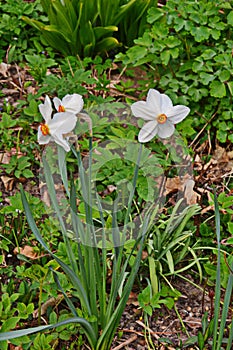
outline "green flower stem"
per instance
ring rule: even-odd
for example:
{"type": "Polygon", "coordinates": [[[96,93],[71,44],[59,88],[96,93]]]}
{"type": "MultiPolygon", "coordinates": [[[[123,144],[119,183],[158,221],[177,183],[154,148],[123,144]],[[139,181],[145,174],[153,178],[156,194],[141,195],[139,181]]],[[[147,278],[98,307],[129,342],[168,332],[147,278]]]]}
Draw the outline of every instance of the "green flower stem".
{"type": "Polygon", "coordinates": [[[107,257],[106,242],[105,225],[105,221],[103,215],[103,209],[98,195],[96,193],[96,199],[99,213],[102,226],[102,247],[101,251],[102,261],[102,266],[101,275],[102,279],[98,279],[101,284],[98,288],[102,291],[101,292],[99,296],[100,310],[100,315],[101,329],[105,328],[107,320],[106,319],[106,293],[107,273],[107,257]]]}
{"type": "Polygon", "coordinates": [[[219,314],[220,310],[221,288],[221,265],[220,240],[220,216],[218,202],[216,192],[214,192],[214,196],[215,216],[215,221],[217,240],[217,261],[216,282],[215,291],[214,312],[214,322],[213,341],[212,350],[216,350],[217,348],[218,325],[219,314]]]}
{"type": "Polygon", "coordinates": [[[110,293],[109,300],[109,304],[108,304],[106,317],[108,320],[111,316],[114,309],[115,302],[121,282],[124,277],[122,274],[123,269],[122,268],[122,262],[124,245],[126,230],[127,232],[127,225],[129,221],[130,214],[137,181],[140,162],[142,151],[142,144],[140,144],[137,161],[134,172],[132,187],[129,198],[128,203],[127,211],[125,217],[123,234],[120,242],[120,238],[117,223],[116,214],[114,214],[115,210],[113,209],[112,233],[117,236],[119,236],[115,238],[115,243],[117,243],[116,240],[118,240],[118,246],[114,247],[115,254],[114,254],[112,274],[112,280],[110,293]]]}
{"type": "MultiPolygon", "coordinates": [[[[98,310],[98,301],[100,301],[100,310],[105,309],[106,307],[103,301],[105,297],[105,287],[103,291],[103,285],[100,278],[102,274],[101,264],[106,264],[106,261],[101,263],[97,245],[93,220],[92,209],[92,191],[91,187],[92,161],[92,135],[89,138],[89,151],[88,170],[89,171],[85,172],[79,148],[77,152],[72,148],[74,154],[78,161],[79,172],[82,190],[84,201],[86,220],[85,238],[82,249],[83,251],[84,257],[82,261],[84,265],[84,269],[87,282],[86,285],[86,291],[89,299],[90,305],[93,314],[99,319],[98,310]]],[[[92,324],[95,327],[95,331],[98,332],[98,323],[96,322],[92,324]]],[[[103,311],[99,311],[102,315],[102,322],[103,324],[104,315],[103,311]]],[[[105,278],[107,273],[104,273],[105,278]]]]}
{"type": "Polygon", "coordinates": [[[187,328],[186,328],[181,316],[180,315],[178,310],[175,304],[174,305],[174,309],[177,316],[179,320],[183,330],[186,334],[189,338],[190,337],[189,332],[188,334],[187,328]]]}
{"type": "Polygon", "coordinates": [[[82,246],[81,242],[85,241],[84,240],[85,234],[85,230],[83,224],[79,218],[77,214],[77,203],[76,190],[73,179],[71,182],[70,200],[71,214],[71,215],[73,231],[74,232],[77,243],[78,251],[78,257],[80,274],[80,278],[83,286],[86,291],[87,289],[88,284],[87,280],[87,276],[86,271],[84,267],[84,262],[83,257],[82,246]]]}
{"type": "Polygon", "coordinates": [[[46,251],[50,254],[52,258],[54,258],[61,267],[63,270],[67,275],[74,287],[75,288],[77,289],[81,303],[82,306],[90,316],[92,315],[90,306],[88,298],[85,290],[80,280],[78,275],[76,275],[72,269],[55,255],[50,250],[44,241],[39,231],[34,219],[30,208],[27,199],[23,190],[21,186],[20,189],[22,201],[27,219],[27,220],[32,231],[38,241],[46,251]]]}
{"type": "Polygon", "coordinates": [[[73,271],[77,276],[79,273],[79,271],[77,263],[72,249],[70,243],[69,239],[67,236],[67,231],[60,210],[59,204],[57,200],[56,192],[53,179],[49,165],[45,157],[43,157],[43,161],[45,177],[46,182],[48,189],[48,190],[53,207],[57,215],[60,225],[61,230],[63,237],[67,250],[69,261],[73,271]]]}
{"type": "Polygon", "coordinates": [[[67,167],[66,158],[66,153],[64,149],[59,145],[57,146],[58,156],[58,164],[61,177],[64,187],[66,191],[67,196],[69,197],[70,195],[68,185],[67,167]]]}
{"type": "Polygon", "coordinates": [[[129,197],[127,211],[125,217],[124,223],[123,240],[127,229],[127,224],[128,224],[131,211],[132,204],[137,182],[139,169],[141,159],[142,149],[143,146],[142,143],[140,143],[138,155],[137,162],[135,166],[134,174],[133,179],[132,188],[129,197]]]}

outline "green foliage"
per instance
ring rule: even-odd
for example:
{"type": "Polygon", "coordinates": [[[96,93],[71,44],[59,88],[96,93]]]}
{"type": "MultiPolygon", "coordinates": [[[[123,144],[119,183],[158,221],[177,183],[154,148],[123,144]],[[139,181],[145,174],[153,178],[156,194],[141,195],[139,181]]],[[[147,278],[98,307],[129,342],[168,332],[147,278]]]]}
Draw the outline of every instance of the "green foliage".
{"type": "Polygon", "coordinates": [[[1,115],[0,130],[0,137],[2,141],[0,145],[0,148],[2,152],[2,161],[0,166],[2,170],[8,174],[15,175],[18,179],[21,175],[27,178],[32,178],[33,168],[38,162],[34,155],[34,150],[38,147],[35,142],[35,137],[34,128],[31,127],[28,116],[31,110],[31,116],[36,122],[39,115],[38,121],[41,121],[41,116],[38,112],[38,101],[31,102],[34,97],[33,95],[28,95],[28,100],[30,104],[28,108],[25,108],[25,113],[23,113],[21,106],[25,105],[26,101],[19,101],[19,105],[16,108],[9,103],[3,106],[3,111],[1,115]],[[35,114],[32,114],[32,105],[33,105],[35,114]]]}
{"type": "MultiPolygon", "coordinates": [[[[23,320],[27,320],[32,314],[34,310],[34,306],[33,303],[29,303],[26,305],[18,300],[23,296],[19,293],[14,293],[10,295],[7,293],[3,293],[0,303],[0,322],[1,332],[6,332],[16,328],[17,325],[23,320]]],[[[0,345],[1,349],[6,350],[8,349],[8,345],[6,340],[0,341],[0,345]]],[[[20,343],[15,342],[19,344],[29,343],[30,339],[26,336],[20,339],[20,343]]]]}
{"type": "Polygon", "coordinates": [[[1,144],[4,145],[5,149],[10,149],[13,145],[14,143],[12,135],[14,131],[13,127],[16,126],[17,122],[17,121],[13,119],[11,115],[5,112],[3,112],[1,118],[0,128],[0,132],[1,144]]]}
{"type": "Polygon", "coordinates": [[[29,168],[31,167],[31,163],[29,162],[30,158],[26,156],[20,156],[15,155],[11,156],[9,164],[3,164],[2,166],[5,170],[5,172],[9,175],[14,176],[17,178],[23,177],[27,178],[31,178],[34,176],[32,171],[29,168]]]}
{"type": "Polygon", "coordinates": [[[148,285],[140,294],[139,292],[138,298],[139,304],[143,311],[144,312],[150,316],[152,316],[153,310],[156,308],[160,308],[162,304],[163,305],[164,305],[170,310],[172,309],[176,300],[181,296],[180,292],[165,285],[162,285],[161,290],[157,293],[153,294],[153,292],[151,286],[152,285],[148,285]]]}
{"type": "Polygon", "coordinates": [[[35,55],[25,55],[25,57],[28,63],[30,70],[29,68],[29,72],[38,83],[41,83],[45,77],[47,72],[48,67],[55,66],[57,65],[56,61],[54,59],[45,57],[44,55],[37,55],[33,54],[35,55]]]}
{"type": "Polygon", "coordinates": [[[191,217],[199,212],[199,207],[195,205],[188,207],[179,213],[178,211],[182,201],[180,200],[173,209],[173,210],[169,218],[160,218],[157,222],[155,227],[150,234],[146,242],[146,246],[148,253],[148,264],[151,287],[154,294],[158,293],[160,288],[159,287],[161,278],[163,278],[167,281],[166,276],[178,274],[190,268],[191,266],[196,265],[199,273],[200,279],[202,279],[202,271],[198,256],[195,254],[195,244],[191,246],[191,236],[192,238],[194,228],[187,228],[186,226],[189,222],[191,217]],[[188,263],[182,268],[177,270],[176,268],[180,262],[189,257],[188,263]]]}
{"type": "Polygon", "coordinates": [[[43,334],[38,334],[35,338],[33,342],[33,345],[30,346],[30,349],[35,350],[51,350],[51,342],[53,341],[54,337],[53,335],[46,335],[42,333],[43,334]]]}
{"type": "MultiPolygon", "coordinates": [[[[108,96],[105,98],[101,97],[103,93],[109,95],[109,90],[108,85],[110,82],[108,75],[109,70],[112,68],[112,60],[108,59],[104,61],[100,56],[95,57],[95,59],[87,58],[81,61],[75,57],[70,57],[70,56],[61,62],[59,74],[51,74],[44,77],[42,81],[42,86],[39,90],[37,96],[40,96],[44,94],[55,94],[62,97],[67,94],[78,93],[87,97],[90,105],[92,102],[101,103],[113,100],[113,98],[108,96]]],[[[36,107],[34,101],[33,110],[35,113],[36,107]]]]}
{"type": "MultiPolygon", "coordinates": [[[[1,208],[1,213],[5,215],[10,214],[11,214],[16,217],[18,217],[19,213],[23,213],[23,207],[20,195],[19,193],[14,194],[16,195],[12,195],[9,199],[9,205],[5,207],[1,208]]],[[[41,217],[45,211],[44,204],[40,199],[40,198],[33,196],[29,193],[26,193],[27,200],[28,200],[32,208],[36,219],[41,218],[41,217]]]]}
{"type": "MultiPolygon", "coordinates": [[[[231,244],[232,244],[230,235],[233,235],[232,215],[233,213],[232,205],[233,201],[233,197],[230,191],[226,191],[220,193],[218,197],[218,203],[220,211],[220,225],[222,242],[222,247],[226,252],[230,253],[232,248],[231,249],[231,244]]],[[[211,220],[207,216],[207,219],[200,224],[200,233],[202,241],[202,244],[211,247],[215,248],[215,229],[211,220]]],[[[209,205],[212,206],[214,205],[214,195],[210,192],[210,198],[208,202],[209,205]]],[[[214,250],[213,252],[214,256],[216,253],[214,250]]],[[[212,266],[213,270],[216,268],[212,266]]]]}
{"type": "MultiPolygon", "coordinates": [[[[122,191],[121,198],[123,207],[122,210],[126,208],[130,189],[129,184],[132,180],[134,172],[134,168],[137,160],[136,156],[139,148],[139,145],[134,141],[136,132],[135,127],[131,126],[127,128],[121,127],[114,127],[113,124],[107,134],[110,142],[103,146],[96,147],[96,152],[93,156],[95,163],[93,166],[93,172],[95,175],[95,179],[98,193],[102,192],[109,186],[115,186],[122,191]]],[[[144,201],[153,202],[158,195],[158,188],[156,180],[163,173],[163,169],[160,164],[164,162],[164,154],[158,157],[146,148],[143,148],[142,158],[136,187],[135,200],[138,201],[138,205],[144,201]]],[[[114,197],[114,192],[105,195],[105,200],[111,201],[114,197]]],[[[123,212],[120,213],[124,216],[123,212]]]]}
{"type": "Polygon", "coordinates": [[[227,277],[226,274],[226,270],[222,261],[220,234],[220,215],[217,197],[215,192],[214,197],[215,219],[215,225],[217,241],[217,248],[216,252],[217,256],[217,266],[214,277],[215,285],[214,312],[214,317],[208,322],[208,315],[206,312],[202,319],[202,329],[198,332],[198,336],[195,336],[187,340],[188,345],[197,343],[200,349],[205,349],[207,344],[211,344],[211,349],[216,350],[220,350],[224,347],[228,350],[232,349],[233,333],[233,319],[228,325],[227,319],[230,312],[230,308],[233,285],[233,263],[232,256],[229,256],[230,260],[224,259],[228,270],[227,277]],[[223,304],[222,301],[222,292],[221,287],[223,284],[226,289],[225,290],[223,304]]]}
{"type": "Polygon", "coordinates": [[[28,2],[20,0],[0,0],[0,60],[6,56],[7,63],[9,63],[15,60],[22,60],[25,53],[32,53],[37,50],[41,51],[43,49],[40,43],[39,37],[37,31],[26,24],[21,18],[24,15],[31,16],[35,19],[44,19],[39,15],[42,8],[38,0],[34,2],[28,2]]]}
{"type": "MultiPolygon", "coordinates": [[[[149,8],[153,6],[157,6],[157,0],[136,0],[133,4],[129,11],[119,23],[118,27],[118,31],[116,34],[122,44],[126,47],[132,46],[134,40],[140,36],[142,36],[144,32],[148,25],[146,19],[146,15],[149,8]]],[[[112,5],[110,1],[107,2],[112,5]]],[[[127,3],[127,0],[124,1],[127,3]]]]}
{"type": "Polygon", "coordinates": [[[120,44],[115,34],[119,29],[119,36],[120,40],[124,40],[123,44],[128,44],[142,32],[145,26],[145,18],[147,9],[153,5],[157,5],[157,0],[138,1],[134,0],[116,0],[113,2],[106,0],[88,0],[84,1],[66,0],[61,1],[57,0],[53,1],[41,0],[41,3],[45,12],[48,16],[49,24],[24,16],[23,19],[32,26],[41,31],[42,36],[46,43],[59,52],[66,56],[70,55],[84,57],[93,57],[97,54],[105,54],[111,50],[117,48],[120,44]],[[132,12],[136,16],[132,19],[132,12]]]}
{"type": "MultiPolygon", "coordinates": [[[[149,224],[148,219],[143,224],[139,232],[140,242],[140,246],[135,263],[131,268],[130,272],[126,270],[129,265],[129,257],[125,260],[123,257],[123,251],[119,254],[120,247],[114,247],[112,255],[115,255],[113,266],[113,279],[111,288],[106,299],[107,265],[107,256],[105,247],[102,248],[102,255],[100,256],[97,246],[89,246],[90,241],[86,244],[79,245],[79,237],[86,236],[85,240],[90,239],[88,229],[84,230],[83,224],[76,215],[72,215],[72,231],[76,240],[75,245],[78,256],[78,260],[75,256],[75,252],[72,248],[72,241],[69,240],[56,195],[53,178],[48,164],[44,158],[45,177],[52,204],[56,212],[59,222],[59,226],[64,240],[68,261],[68,265],[51,251],[43,239],[34,219],[24,192],[22,190],[22,199],[28,221],[38,241],[42,246],[63,270],[72,284],[73,294],[78,297],[81,307],[81,317],[78,317],[80,313],[76,308],[72,301],[67,294],[60,280],[61,275],[57,273],[56,269],[51,269],[55,281],[59,290],[64,297],[74,317],[62,321],[58,323],[12,332],[6,332],[0,335],[0,340],[12,339],[39,331],[65,325],[69,323],[75,323],[80,324],[92,347],[98,349],[106,349],[110,348],[111,342],[133,285],[134,279],[138,270],[142,252],[143,244],[143,238],[149,224]],[[119,302],[118,298],[118,293],[122,294],[119,302]],[[93,260],[97,263],[93,265],[93,260]]],[[[80,154],[74,152],[78,161],[80,175],[82,188],[90,194],[90,184],[84,170],[80,154]]],[[[70,201],[70,205],[74,212],[77,213],[77,205],[75,191],[71,184],[70,201]]],[[[87,223],[93,222],[93,217],[85,202],[85,214],[87,223]]],[[[35,274],[39,276],[39,285],[43,282],[44,268],[39,268],[38,272],[35,274]]],[[[62,177],[64,185],[68,191],[68,180],[64,173],[62,177]]],[[[27,271],[28,276],[34,276],[35,272],[27,271]]],[[[137,248],[139,240],[135,244],[133,250],[137,248]]],[[[60,157],[63,157],[60,149],[60,157]]],[[[132,199],[128,206],[132,205],[132,199]]]]}
{"type": "MultiPolygon", "coordinates": [[[[226,256],[226,253],[221,252],[220,262],[221,270],[221,286],[225,289],[226,289],[229,278],[231,272],[229,268],[233,263],[233,256],[231,255],[226,256]]],[[[213,285],[216,280],[216,264],[212,261],[204,264],[204,268],[209,277],[208,279],[209,283],[213,285]]],[[[217,252],[215,249],[213,252],[215,258],[217,256],[217,252]]]]}
{"type": "MultiPolygon", "coordinates": [[[[190,106],[192,111],[186,122],[192,122],[192,127],[196,130],[200,130],[205,123],[208,130],[217,130],[217,138],[220,142],[233,141],[233,115],[229,105],[233,95],[232,36],[232,18],[233,8],[230,2],[221,1],[217,3],[213,2],[186,0],[177,1],[169,0],[162,8],[149,8],[147,19],[150,28],[142,36],[134,41],[135,45],[130,48],[125,55],[120,54],[116,57],[127,65],[132,64],[136,66],[147,65],[151,68],[148,72],[151,82],[148,87],[155,87],[167,93],[173,100],[175,104],[184,104],[190,106]]],[[[182,132],[183,126],[178,129],[182,132]]]]}
{"type": "MultiPolygon", "coordinates": [[[[132,189],[128,183],[132,182],[135,161],[133,144],[137,134],[136,125],[119,125],[120,116],[125,107],[122,103],[114,102],[110,89],[110,73],[113,67],[111,58],[104,61],[97,53],[104,55],[108,50],[110,55],[122,45],[131,46],[134,40],[135,45],[117,58],[130,67],[126,72],[128,80],[122,79],[116,87],[120,93],[130,95],[147,91],[149,87],[155,87],[169,94],[175,104],[186,104],[192,108],[191,116],[176,127],[184,137],[190,138],[205,126],[211,137],[216,135],[218,141],[225,143],[233,142],[233,116],[231,107],[233,91],[232,40],[233,9],[230,1],[219,1],[169,0],[166,5],[156,8],[157,1],[144,0],[128,1],[76,1],[68,0],[42,1],[47,18],[41,14],[42,8],[38,1],[0,0],[0,58],[6,57],[8,62],[25,58],[30,73],[40,87],[37,95],[26,95],[27,100],[18,101],[17,110],[4,100],[0,126],[1,151],[10,150],[9,164],[1,165],[3,172],[17,181],[22,177],[32,179],[34,170],[35,132],[34,124],[42,121],[38,111],[39,97],[43,94],[62,96],[66,94],[79,93],[88,97],[88,111],[93,119],[93,127],[96,137],[93,148],[97,152],[93,154],[96,188],[99,195],[106,202],[106,210],[100,211],[95,201],[92,211],[92,218],[101,230],[101,219],[107,228],[111,230],[116,219],[122,223],[127,212],[128,196],[132,189]],[[123,209],[115,215],[107,209],[116,198],[116,191],[107,190],[113,185],[121,189],[123,209]],[[66,60],[57,61],[41,52],[46,44],[66,56],[66,60]],[[97,144],[107,139],[108,146],[102,150],[97,144]],[[124,159],[117,152],[117,146],[124,147],[124,159]],[[111,123],[106,120],[106,110],[115,119],[111,123]],[[138,75],[137,67],[145,69],[146,75],[138,75]],[[92,107],[99,103],[99,110],[96,115],[92,107]],[[77,53],[82,57],[88,55],[96,58],[77,58],[77,53]],[[31,17],[25,21],[21,20],[21,15],[31,17]],[[41,45],[38,28],[43,37],[41,45]]],[[[9,282],[1,285],[0,318],[3,333],[18,328],[23,332],[22,327],[32,319],[33,305],[41,306],[51,296],[55,298],[61,293],[64,299],[58,310],[47,309],[49,326],[39,327],[36,331],[48,330],[58,323],[59,327],[51,333],[26,336],[10,340],[11,344],[27,349],[41,350],[55,348],[59,338],[69,342],[70,349],[83,345],[83,331],[94,341],[101,334],[100,348],[109,345],[140,262],[140,252],[132,251],[134,244],[131,239],[126,244],[123,255],[115,266],[118,249],[113,250],[106,244],[106,250],[92,252],[88,247],[79,244],[79,235],[88,210],[82,199],[80,190],[81,182],[77,182],[77,193],[71,199],[79,205],[74,209],[80,213],[76,220],[67,214],[68,231],[59,226],[63,219],[46,218],[50,212],[39,199],[26,194],[36,222],[31,219],[28,207],[29,220],[36,237],[48,253],[34,262],[27,257],[19,254],[12,258],[20,260],[18,267],[7,263],[14,247],[35,244],[25,219],[20,194],[11,196],[9,205],[0,208],[0,261],[2,278],[9,282]],[[112,278],[119,277],[109,292],[108,270],[113,267],[112,278]],[[72,272],[76,272],[86,289],[87,303],[82,288],[72,272]],[[72,314],[63,307],[64,300],[77,318],[71,319],[72,314]],[[104,267],[101,275],[97,265],[93,267],[93,260],[104,267]],[[123,295],[123,302],[119,306],[119,295],[123,295]],[[106,295],[111,302],[109,306],[104,299],[106,295]],[[69,241],[68,249],[62,238],[62,233],[65,242],[69,241]],[[94,279],[86,276],[93,272],[94,279]],[[53,257],[49,263],[47,255],[53,257]],[[35,225],[40,229],[43,240],[35,225]],[[60,265],[67,274],[60,271],[60,265]],[[88,310],[90,304],[93,311],[88,310]]],[[[196,229],[190,220],[198,211],[197,207],[188,208],[176,215],[177,206],[171,214],[162,215],[151,232],[146,243],[148,258],[143,261],[143,271],[149,275],[149,285],[138,296],[139,303],[146,315],[151,316],[153,310],[164,305],[171,309],[179,293],[164,285],[160,289],[160,282],[162,278],[169,283],[167,277],[182,273],[192,266],[198,267],[200,279],[203,272],[199,261],[207,259],[198,256],[199,245],[208,245],[213,254],[213,261],[204,263],[204,268],[210,282],[226,289],[220,328],[216,325],[219,315],[209,322],[207,313],[203,316],[202,327],[197,336],[185,342],[184,347],[194,344],[204,350],[212,341],[214,335],[218,338],[214,346],[219,350],[224,329],[228,330],[230,348],[233,335],[233,323],[230,327],[224,323],[232,287],[232,246],[233,242],[232,205],[233,195],[222,192],[218,198],[220,210],[222,240],[221,253],[212,248],[214,244],[214,228],[211,220],[201,223],[199,239],[194,234],[196,229]],[[216,270],[215,258],[219,258],[216,270]],[[219,267],[222,271],[219,281],[219,267]]],[[[150,143],[150,153],[145,147],[142,154],[144,161],[139,170],[130,220],[136,215],[146,200],[156,198],[156,191],[148,191],[156,182],[150,177],[151,171],[158,175],[170,169],[171,161],[166,158],[166,150],[155,143],[150,143]]],[[[82,154],[86,154],[89,142],[85,137],[87,127],[79,123],[78,127],[79,143],[82,154]]],[[[69,171],[77,168],[69,154],[69,171]]],[[[4,339],[0,344],[1,349],[7,350],[10,345],[4,339]]],[[[4,202],[5,194],[0,193],[0,201],[4,202]]],[[[35,246],[35,252],[41,252],[41,247],[35,246]]],[[[27,81],[22,90],[33,83],[27,81]]],[[[216,292],[215,310],[219,300],[216,292]]],[[[49,157],[54,160],[52,152],[49,157]]]]}

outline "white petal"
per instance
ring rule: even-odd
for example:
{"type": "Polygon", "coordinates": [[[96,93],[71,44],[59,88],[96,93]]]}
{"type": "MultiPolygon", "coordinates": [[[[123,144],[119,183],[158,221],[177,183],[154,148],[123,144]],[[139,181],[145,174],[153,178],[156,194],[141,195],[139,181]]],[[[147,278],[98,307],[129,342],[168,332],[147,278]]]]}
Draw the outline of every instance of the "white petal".
{"type": "Polygon", "coordinates": [[[46,144],[50,142],[51,136],[49,135],[43,135],[41,129],[39,125],[38,129],[38,133],[37,138],[39,144],[46,144]]]}
{"type": "Polygon", "coordinates": [[[167,122],[163,124],[159,124],[158,127],[158,136],[161,138],[166,138],[170,137],[174,133],[175,129],[174,125],[168,121],[165,121],[167,122]]]}
{"type": "Polygon", "coordinates": [[[58,97],[54,97],[53,100],[54,105],[57,111],[59,110],[59,106],[63,103],[62,102],[58,97]]]}
{"type": "Polygon", "coordinates": [[[176,124],[180,122],[189,114],[190,110],[188,107],[182,105],[178,105],[171,108],[171,109],[166,112],[167,117],[168,117],[170,122],[174,124],[176,124]]]}
{"type": "Polygon", "coordinates": [[[39,108],[40,112],[41,113],[43,117],[47,124],[48,123],[50,119],[51,121],[52,107],[50,98],[46,95],[45,99],[44,104],[40,104],[38,108],[39,108]]]}
{"type": "Polygon", "coordinates": [[[149,141],[157,134],[158,128],[158,123],[155,121],[149,121],[143,126],[139,133],[138,138],[139,142],[140,142],[144,143],[149,141]]]}
{"type": "Polygon", "coordinates": [[[149,89],[148,95],[147,96],[147,100],[146,100],[148,107],[152,112],[153,110],[153,116],[156,117],[163,112],[161,109],[161,95],[158,90],[153,89],[149,89]]]}
{"type": "Polygon", "coordinates": [[[166,114],[167,110],[171,109],[173,106],[173,104],[170,98],[165,94],[161,94],[160,107],[162,113],[166,114]]]}
{"type": "Polygon", "coordinates": [[[147,121],[148,120],[155,120],[156,116],[155,112],[151,109],[145,101],[139,101],[132,104],[131,107],[132,112],[135,117],[141,118],[147,121]]]}
{"type": "Polygon", "coordinates": [[[70,151],[70,147],[66,139],[65,140],[62,134],[58,134],[58,133],[54,135],[52,136],[54,137],[52,137],[55,142],[62,147],[63,147],[66,152],[70,151]]]}
{"type": "Polygon", "coordinates": [[[60,113],[56,113],[53,118],[48,125],[50,130],[50,134],[53,136],[56,134],[65,134],[70,132],[75,128],[77,120],[76,116],[72,113],[66,112],[62,112],[60,113]]]}
{"type": "Polygon", "coordinates": [[[70,95],[68,93],[62,100],[62,104],[65,108],[66,111],[71,112],[76,114],[80,112],[83,108],[83,104],[84,104],[82,96],[78,94],[74,94],[70,95]]]}

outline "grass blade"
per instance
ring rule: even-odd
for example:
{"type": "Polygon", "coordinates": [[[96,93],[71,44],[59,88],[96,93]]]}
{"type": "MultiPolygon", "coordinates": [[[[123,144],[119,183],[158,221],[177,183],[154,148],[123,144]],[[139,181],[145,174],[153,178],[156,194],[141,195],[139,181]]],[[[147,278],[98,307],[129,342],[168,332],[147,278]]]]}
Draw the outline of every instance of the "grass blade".
{"type": "Polygon", "coordinates": [[[32,231],[38,241],[42,246],[58,263],[70,279],[74,286],[77,290],[78,291],[81,303],[90,316],[92,315],[90,307],[87,296],[79,279],[77,275],[75,275],[74,271],[54,254],[53,254],[47,246],[42,237],[36,224],[31,211],[24,192],[22,188],[22,186],[20,189],[22,201],[24,208],[27,220],[32,231]]]}
{"type": "Polygon", "coordinates": [[[64,320],[55,324],[47,325],[40,326],[27,329],[25,329],[13,331],[2,333],[0,333],[0,341],[8,340],[17,338],[23,336],[39,332],[47,330],[61,326],[71,323],[79,323],[82,327],[83,328],[88,339],[91,345],[94,347],[96,342],[96,337],[95,333],[94,333],[91,325],[88,321],[84,319],[79,317],[74,317],[76,318],[70,318],[66,320],[64,320]]]}
{"type": "Polygon", "coordinates": [[[218,321],[220,309],[220,305],[221,279],[220,272],[221,274],[220,258],[221,260],[220,245],[220,216],[218,202],[216,192],[214,192],[214,197],[215,217],[216,232],[217,240],[217,248],[218,252],[217,257],[217,263],[216,282],[215,291],[214,312],[214,319],[213,340],[213,346],[212,350],[215,350],[217,345],[218,325],[218,321]]]}
{"type": "MultiPolygon", "coordinates": [[[[221,349],[221,346],[224,332],[229,308],[230,303],[231,299],[233,284],[233,275],[230,271],[230,273],[224,299],[220,325],[219,334],[218,338],[217,349],[221,349]]],[[[233,263],[231,267],[232,269],[233,267],[233,263]]],[[[232,329],[231,330],[233,333],[232,329]]],[[[230,334],[229,337],[230,339],[230,334]]]]}

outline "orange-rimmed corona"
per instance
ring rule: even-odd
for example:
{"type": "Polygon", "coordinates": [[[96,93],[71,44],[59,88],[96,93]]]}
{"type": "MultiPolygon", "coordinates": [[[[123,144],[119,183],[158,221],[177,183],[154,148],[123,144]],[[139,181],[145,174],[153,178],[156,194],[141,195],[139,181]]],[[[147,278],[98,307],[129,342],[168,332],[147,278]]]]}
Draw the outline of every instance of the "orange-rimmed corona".
{"type": "Polygon", "coordinates": [[[164,124],[166,122],[167,118],[168,117],[164,114],[160,114],[159,116],[158,114],[157,121],[159,124],[164,124]]]}
{"type": "Polygon", "coordinates": [[[41,124],[40,127],[41,131],[44,136],[46,136],[50,134],[50,132],[49,128],[47,124],[41,124]]]}
{"type": "Polygon", "coordinates": [[[58,112],[65,112],[65,107],[63,105],[59,105],[58,110],[58,112]]]}

